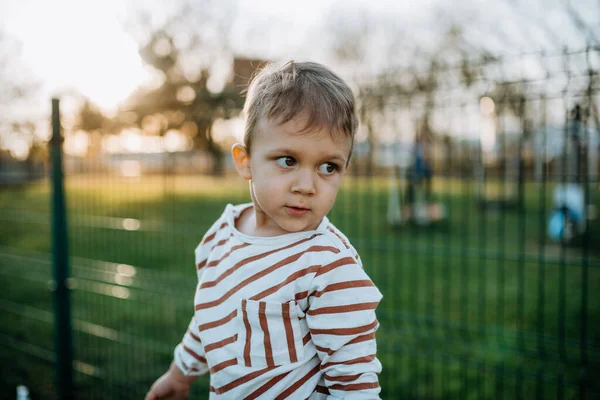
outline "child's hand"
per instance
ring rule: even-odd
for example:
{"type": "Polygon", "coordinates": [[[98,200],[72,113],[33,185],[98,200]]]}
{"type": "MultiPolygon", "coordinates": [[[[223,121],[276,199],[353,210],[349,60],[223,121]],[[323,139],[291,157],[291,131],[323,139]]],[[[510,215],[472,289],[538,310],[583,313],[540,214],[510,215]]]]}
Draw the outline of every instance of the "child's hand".
{"type": "Polygon", "coordinates": [[[176,400],[186,400],[188,397],[191,385],[196,377],[186,376],[182,374],[178,367],[174,364],[172,364],[168,371],[155,381],[151,387],[144,400],[159,400],[163,399],[176,400]]]}

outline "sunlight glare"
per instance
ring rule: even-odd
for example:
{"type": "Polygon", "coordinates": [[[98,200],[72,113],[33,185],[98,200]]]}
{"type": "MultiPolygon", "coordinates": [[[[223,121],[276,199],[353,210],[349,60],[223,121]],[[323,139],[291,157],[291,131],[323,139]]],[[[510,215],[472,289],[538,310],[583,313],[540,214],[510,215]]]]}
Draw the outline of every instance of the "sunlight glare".
{"type": "Polygon", "coordinates": [[[134,129],[127,129],[122,131],[120,135],[122,143],[122,147],[125,151],[133,153],[139,153],[142,149],[142,136],[138,130],[134,129]]]}
{"type": "Polygon", "coordinates": [[[130,296],[130,291],[126,288],[117,286],[113,286],[111,290],[113,296],[122,299],[128,299],[130,296]]]}
{"type": "Polygon", "coordinates": [[[111,1],[98,3],[80,2],[73,0],[58,0],[51,2],[38,2],[36,13],[31,13],[26,26],[15,26],[24,45],[23,56],[34,72],[52,93],[59,93],[73,89],[88,97],[106,112],[113,112],[120,101],[124,100],[135,88],[149,79],[150,73],[141,60],[134,39],[125,32],[118,18],[118,3],[111,1]]]}
{"type": "Polygon", "coordinates": [[[122,223],[124,229],[128,231],[135,231],[139,230],[140,226],[141,225],[139,220],[131,218],[125,218],[122,223]]]}
{"type": "Polygon", "coordinates": [[[84,157],[87,153],[89,144],[89,134],[83,131],[78,131],[73,134],[67,135],[65,136],[64,149],[65,153],[71,155],[80,157],[84,157]]]}
{"type": "Polygon", "coordinates": [[[137,271],[135,267],[127,264],[119,264],[117,267],[117,272],[122,275],[130,277],[132,277],[136,275],[137,271]]]}
{"type": "Polygon", "coordinates": [[[10,142],[10,146],[4,146],[10,149],[9,150],[11,156],[18,160],[25,160],[29,156],[30,150],[30,145],[29,141],[17,134],[13,134],[10,142]]]}
{"type": "Polygon", "coordinates": [[[187,137],[182,134],[176,130],[169,130],[165,135],[163,141],[163,145],[164,149],[168,152],[173,152],[189,150],[192,145],[192,141],[187,137]]]}

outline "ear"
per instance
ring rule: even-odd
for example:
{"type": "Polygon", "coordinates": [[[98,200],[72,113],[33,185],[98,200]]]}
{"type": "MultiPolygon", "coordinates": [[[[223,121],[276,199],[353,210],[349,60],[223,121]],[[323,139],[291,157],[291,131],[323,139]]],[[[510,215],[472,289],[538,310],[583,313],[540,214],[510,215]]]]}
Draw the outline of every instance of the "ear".
{"type": "Polygon", "coordinates": [[[237,171],[241,177],[247,180],[251,180],[252,178],[249,155],[245,147],[239,143],[235,143],[232,148],[232,154],[235,165],[237,171]]]}

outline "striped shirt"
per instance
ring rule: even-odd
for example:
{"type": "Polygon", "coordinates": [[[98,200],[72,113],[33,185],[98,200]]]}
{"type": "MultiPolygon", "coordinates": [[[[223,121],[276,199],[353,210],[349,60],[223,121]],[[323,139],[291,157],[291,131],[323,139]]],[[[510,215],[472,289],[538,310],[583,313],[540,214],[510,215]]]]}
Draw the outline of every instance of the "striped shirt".
{"type": "Polygon", "coordinates": [[[379,325],[374,310],[383,296],[363,269],[359,256],[344,235],[325,217],[316,230],[271,237],[246,236],[235,228],[235,220],[250,203],[236,206],[228,205],[222,215],[206,234],[195,252],[198,283],[195,295],[195,312],[181,343],[175,349],[175,362],[185,375],[200,375],[210,371],[210,399],[379,399],[378,375],[382,365],[376,357],[375,332],[379,325]]]}

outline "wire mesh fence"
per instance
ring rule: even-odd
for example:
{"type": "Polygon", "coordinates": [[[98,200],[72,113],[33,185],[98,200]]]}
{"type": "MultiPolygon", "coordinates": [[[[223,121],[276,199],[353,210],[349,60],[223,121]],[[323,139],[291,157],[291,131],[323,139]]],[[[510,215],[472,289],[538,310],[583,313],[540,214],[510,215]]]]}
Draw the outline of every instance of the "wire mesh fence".
{"type": "MultiPolygon", "coordinates": [[[[357,247],[365,268],[385,296],[379,307],[378,356],[384,365],[380,380],[383,398],[592,398],[600,395],[599,376],[600,350],[599,323],[600,243],[598,162],[600,126],[598,119],[600,48],[554,54],[534,53],[506,59],[461,60],[454,65],[431,64],[418,70],[393,71],[357,82],[362,124],[351,166],[330,218],[357,247]]],[[[229,169],[219,177],[198,174],[190,162],[190,154],[162,153],[103,154],[85,159],[67,159],[65,185],[70,256],[75,398],[88,399],[142,398],[152,382],[165,371],[189,321],[196,282],[192,251],[227,203],[249,202],[246,184],[229,169]]],[[[11,398],[18,384],[28,385],[33,398],[55,398],[51,248],[51,186],[46,178],[17,185],[4,185],[0,193],[0,241],[2,377],[2,398],[11,398]]],[[[207,399],[209,384],[206,376],[193,386],[192,396],[207,399]]]]}

